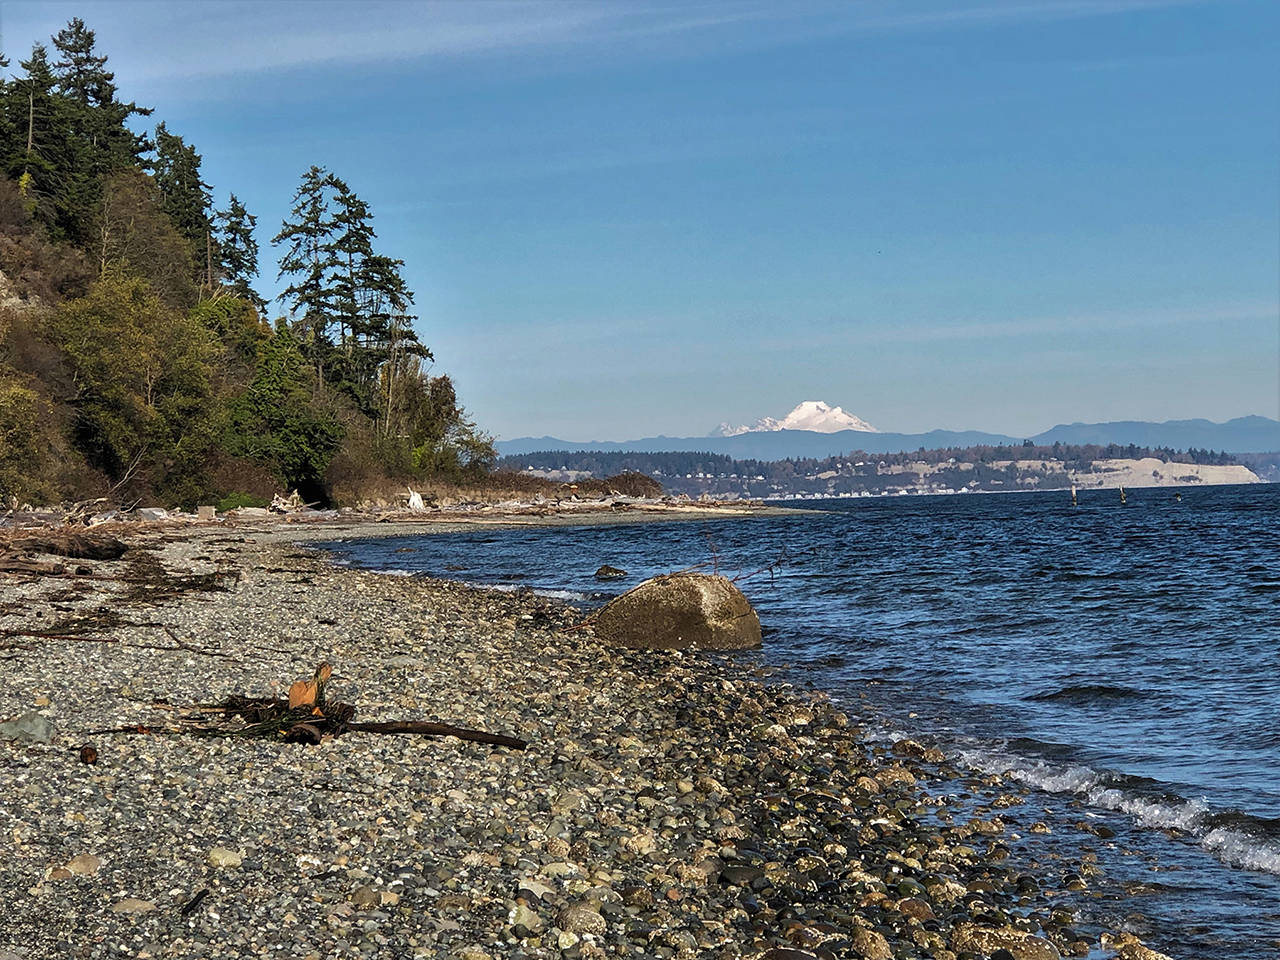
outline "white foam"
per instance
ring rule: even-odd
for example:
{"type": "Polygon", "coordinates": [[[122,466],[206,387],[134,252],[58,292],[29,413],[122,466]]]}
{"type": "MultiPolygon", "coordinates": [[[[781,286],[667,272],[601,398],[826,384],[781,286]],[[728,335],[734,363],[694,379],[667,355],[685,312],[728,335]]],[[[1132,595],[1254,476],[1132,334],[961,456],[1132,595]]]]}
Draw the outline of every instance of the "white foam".
{"type": "Polygon", "coordinates": [[[1206,850],[1229,865],[1280,875],[1280,844],[1238,829],[1210,826],[1212,811],[1205,801],[1150,797],[1109,785],[1098,771],[1080,765],[1058,766],[997,752],[961,751],[960,757],[967,765],[984,772],[1004,774],[1017,781],[1047,792],[1074,794],[1093,806],[1129,815],[1142,828],[1175,829],[1187,834],[1206,850]]]}
{"type": "MultiPolygon", "coordinates": [[[[568,601],[585,601],[590,599],[590,595],[582,592],[559,589],[547,589],[535,588],[527,590],[533,595],[550,599],[556,599],[568,601]]],[[[525,586],[518,584],[493,584],[473,583],[470,585],[506,593],[514,593],[526,590],[525,586]]]]}
{"type": "Polygon", "coordinates": [[[1225,863],[1249,869],[1280,874],[1280,845],[1231,828],[1221,827],[1209,831],[1199,842],[1225,863]]]}

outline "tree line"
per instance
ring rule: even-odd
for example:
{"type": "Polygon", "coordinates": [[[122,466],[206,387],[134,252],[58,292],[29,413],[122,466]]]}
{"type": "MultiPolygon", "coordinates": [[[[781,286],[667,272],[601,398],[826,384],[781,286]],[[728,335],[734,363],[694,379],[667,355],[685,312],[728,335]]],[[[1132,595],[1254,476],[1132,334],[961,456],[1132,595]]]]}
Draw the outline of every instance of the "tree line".
{"type": "Polygon", "coordinates": [[[288,216],[269,242],[279,251],[280,280],[287,283],[273,316],[260,293],[257,220],[233,192],[217,204],[195,147],[161,121],[145,128],[154,111],[124,99],[91,30],[78,17],[16,65],[0,60],[0,229],[0,500],[53,500],[111,493],[119,499],[146,497],[177,504],[264,497],[281,488],[298,489],[308,500],[352,499],[417,479],[462,480],[485,472],[495,457],[491,440],[464,414],[449,376],[432,373],[432,354],[415,332],[414,295],[403,278],[404,262],[379,249],[372,209],[341,176],[315,165],[303,173],[288,216]]]}
{"type": "Polygon", "coordinates": [[[693,452],[653,452],[547,451],[502,457],[498,462],[499,469],[517,471],[527,469],[581,471],[600,478],[630,470],[662,477],[699,476],[753,478],[781,481],[832,471],[854,475],[875,475],[880,468],[902,467],[914,462],[943,463],[950,461],[983,465],[1013,461],[1061,462],[1068,471],[1087,472],[1096,460],[1153,458],[1195,464],[1232,464],[1240,461],[1228,453],[1193,449],[1186,451],[1130,445],[1055,445],[981,446],[873,454],[857,451],[826,458],[789,458],[775,461],[737,460],[728,455],[693,452]]]}

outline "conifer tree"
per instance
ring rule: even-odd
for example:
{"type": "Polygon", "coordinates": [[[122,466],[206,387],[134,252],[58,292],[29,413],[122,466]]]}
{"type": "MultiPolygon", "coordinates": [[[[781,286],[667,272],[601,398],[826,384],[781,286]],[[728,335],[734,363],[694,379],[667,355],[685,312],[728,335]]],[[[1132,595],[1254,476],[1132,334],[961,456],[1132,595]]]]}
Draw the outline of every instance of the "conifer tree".
{"type": "Polygon", "coordinates": [[[68,182],[78,177],[66,133],[65,110],[54,91],[56,80],[49,62],[47,47],[38,43],[33,46],[30,57],[19,64],[23,74],[7,85],[5,101],[7,124],[16,135],[6,143],[5,172],[16,181],[28,211],[53,229],[55,236],[59,234],[55,224],[70,217],[65,202],[68,182]]]}
{"type": "Polygon", "coordinates": [[[330,174],[328,181],[335,194],[336,210],[333,219],[333,234],[327,246],[336,269],[332,281],[339,326],[339,341],[345,354],[350,357],[359,344],[363,326],[361,314],[362,303],[361,276],[366,263],[373,255],[372,242],[376,235],[370,223],[372,214],[367,204],[356,195],[343,180],[330,174]]]}
{"type": "Polygon", "coordinates": [[[230,197],[228,208],[215,214],[215,249],[218,259],[217,268],[223,279],[235,292],[238,296],[254,304],[260,311],[265,309],[265,302],[252,286],[253,280],[259,275],[258,258],[259,248],[254,235],[256,220],[233,193],[230,197]]]}
{"type": "Polygon", "coordinates": [[[324,383],[325,364],[333,350],[330,329],[338,319],[337,297],[332,282],[332,273],[337,265],[331,248],[335,224],[329,206],[330,178],[324,168],[313,166],[305,173],[293,199],[291,219],[283,222],[280,230],[272,240],[273,245],[286,245],[286,251],[280,259],[279,279],[289,275],[293,280],[278,298],[285,303],[293,318],[294,329],[304,352],[315,367],[320,382],[324,383]]]}
{"type": "Polygon", "coordinates": [[[211,201],[210,187],[200,176],[201,158],[193,146],[186,144],[182,137],[169,133],[163,121],[156,128],[155,147],[154,179],[163,199],[163,208],[175,228],[187,241],[191,248],[193,262],[199,265],[202,285],[211,293],[215,285],[212,227],[208,211],[211,201]]]}

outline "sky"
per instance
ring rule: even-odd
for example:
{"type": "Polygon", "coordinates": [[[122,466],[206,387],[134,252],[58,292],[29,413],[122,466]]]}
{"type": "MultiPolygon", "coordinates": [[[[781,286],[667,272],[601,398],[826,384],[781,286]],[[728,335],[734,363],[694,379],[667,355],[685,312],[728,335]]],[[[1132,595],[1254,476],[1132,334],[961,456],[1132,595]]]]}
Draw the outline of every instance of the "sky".
{"type": "Polygon", "coordinates": [[[198,149],[219,206],[232,190],[259,219],[264,294],[280,291],[272,245],[302,171],[317,163],[342,176],[373,208],[380,252],[404,259],[421,335],[478,423],[501,438],[550,435],[572,440],[703,435],[723,421],[744,424],[812,399],[840,405],[883,430],[978,429],[1025,437],[1062,422],[1280,414],[1280,5],[1269,0],[1001,0],[655,3],[42,2],[0,1],[0,44],[14,62],[76,15],[95,30],[125,99],[137,100],[198,149]]]}

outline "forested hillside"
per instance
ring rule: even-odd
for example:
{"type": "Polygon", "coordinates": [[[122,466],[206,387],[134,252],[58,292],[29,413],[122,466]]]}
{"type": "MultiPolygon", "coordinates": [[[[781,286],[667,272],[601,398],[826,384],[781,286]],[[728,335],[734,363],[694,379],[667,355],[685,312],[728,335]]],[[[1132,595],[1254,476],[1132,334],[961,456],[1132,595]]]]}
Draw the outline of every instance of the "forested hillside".
{"type": "Polygon", "coordinates": [[[308,500],[350,500],[408,480],[461,479],[483,472],[493,459],[492,442],[466,418],[448,376],[430,373],[431,352],[414,331],[413,296],[402,277],[403,262],[378,247],[371,209],[341,176],[313,165],[300,177],[290,216],[271,237],[287,287],[273,306],[258,294],[260,249],[256,218],[234,195],[203,181],[200,152],[147,108],[125,99],[91,29],[75,18],[46,45],[39,44],[15,66],[0,60],[0,382],[0,502],[49,501],[108,495],[189,507],[198,502],[249,502],[295,488],[308,500]]]}

